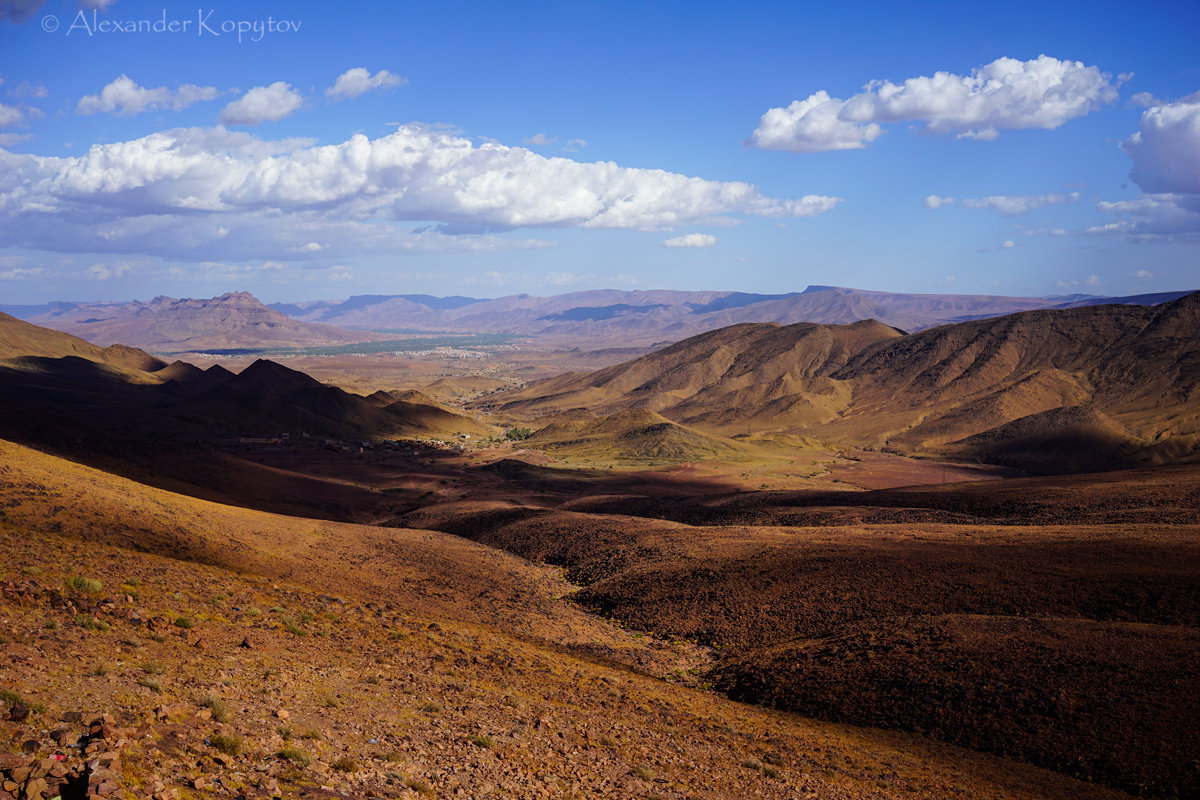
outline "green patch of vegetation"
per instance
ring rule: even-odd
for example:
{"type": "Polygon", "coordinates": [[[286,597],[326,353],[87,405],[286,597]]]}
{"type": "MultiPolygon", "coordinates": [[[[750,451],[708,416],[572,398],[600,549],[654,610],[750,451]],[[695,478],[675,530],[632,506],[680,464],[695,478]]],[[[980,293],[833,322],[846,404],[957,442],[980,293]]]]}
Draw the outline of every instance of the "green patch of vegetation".
{"type": "Polygon", "coordinates": [[[191,629],[193,626],[193,621],[187,617],[179,616],[174,621],[174,625],[183,629],[191,629]]]}
{"type": "Polygon", "coordinates": [[[98,628],[97,620],[90,615],[82,613],[75,615],[75,623],[80,627],[89,630],[94,630],[98,628]]]}
{"type": "Polygon", "coordinates": [[[148,675],[160,675],[165,673],[166,669],[164,665],[159,661],[151,660],[143,663],[142,666],[143,672],[148,675]]]}
{"type": "Polygon", "coordinates": [[[610,736],[605,734],[600,736],[599,741],[602,746],[607,747],[614,747],[617,745],[617,741],[610,736]]]}
{"type": "Polygon", "coordinates": [[[308,729],[301,734],[301,738],[308,740],[321,740],[322,736],[320,732],[314,729],[308,729]]]}
{"type": "Polygon", "coordinates": [[[276,758],[286,761],[301,767],[307,767],[311,762],[311,757],[301,750],[293,748],[283,748],[276,752],[276,758]]]}
{"type": "Polygon", "coordinates": [[[59,621],[55,618],[50,618],[45,621],[44,627],[48,630],[57,630],[60,625],[59,621]]]}
{"type": "Polygon", "coordinates": [[[251,617],[259,617],[263,614],[262,610],[254,606],[251,606],[245,609],[246,614],[251,617]]]}
{"type": "Polygon", "coordinates": [[[505,439],[513,441],[521,441],[527,439],[532,435],[533,431],[529,428],[517,427],[508,429],[505,433],[505,439]]]}
{"type": "Polygon", "coordinates": [[[110,673],[110,667],[106,664],[102,663],[98,663],[83,673],[87,677],[103,677],[110,673]]]}
{"type": "Polygon", "coordinates": [[[209,692],[201,701],[202,706],[208,708],[211,712],[213,720],[217,722],[227,722],[231,716],[227,704],[217,695],[209,692]]]}
{"type": "Polygon", "coordinates": [[[163,690],[161,682],[156,678],[147,675],[140,678],[138,683],[143,687],[147,688],[156,693],[162,693],[163,690]]]}
{"type": "Polygon", "coordinates": [[[161,643],[165,642],[167,638],[165,635],[157,633],[151,633],[147,635],[151,640],[157,643],[161,643]]]}
{"type": "Polygon", "coordinates": [[[68,589],[77,592],[91,594],[100,593],[103,589],[103,585],[100,581],[89,578],[76,576],[65,581],[68,589]]]}
{"type": "Polygon", "coordinates": [[[237,756],[243,749],[243,741],[241,737],[234,734],[224,733],[219,732],[211,734],[208,740],[209,746],[221,753],[232,756],[237,756]]]}
{"type": "Polygon", "coordinates": [[[424,795],[433,795],[432,787],[424,780],[414,776],[410,776],[404,780],[404,785],[410,789],[424,795]]]}
{"type": "Polygon", "coordinates": [[[428,713],[439,713],[442,709],[440,705],[434,702],[425,702],[420,708],[421,711],[428,713]]]}
{"type": "Polygon", "coordinates": [[[646,764],[639,764],[634,768],[633,773],[642,780],[653,781],[657,775],[656,771],[646,764]]]}

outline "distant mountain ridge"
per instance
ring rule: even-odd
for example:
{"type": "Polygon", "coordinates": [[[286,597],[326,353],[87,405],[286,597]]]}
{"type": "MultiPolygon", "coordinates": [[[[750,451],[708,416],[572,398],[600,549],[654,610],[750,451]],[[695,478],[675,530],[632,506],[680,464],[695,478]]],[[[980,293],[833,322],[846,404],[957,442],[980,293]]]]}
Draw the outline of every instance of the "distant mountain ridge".
{"type": "MultiPolygon", "coordinates": [[[[374,335],[348,331],[328,325],[298,321],[268,307],[247,292],[229,292],[218,297],[203,299],[157,297],[150,301],[133,301],[126,303],[56,303],[28,308],[37,312],[22,317],[33,324],[72,334],[102,346],[120,343],[160,352],[179,352],[209,349],[273,346],[305,346],[355,343],[379,337],[374,335]]],[[[16,316],[20,316],[21,307],[11,307],[16,316]]]]}
{"type": "Polygon", "coordinates": [[[644,345],[674,340],[733,324],[755,322],[846,324],[871,318],[910,333],[952,323],[1035,309],[1065,308],[1102,303],[1155,305],[1182,297],[1186,291],[1111,298],[1088,295],[1025,297],[888,293],[831,286],[810,286],[798,293],[764,294],[731,291],[593,290],[539,298],[526,294],[487,299],[465,297],[433,298],[427,295],[358,295],[345,300],[269,306],[298,320],[365,329],[404,329],[518,334],[560,339],[597,338],[644,345]]]}

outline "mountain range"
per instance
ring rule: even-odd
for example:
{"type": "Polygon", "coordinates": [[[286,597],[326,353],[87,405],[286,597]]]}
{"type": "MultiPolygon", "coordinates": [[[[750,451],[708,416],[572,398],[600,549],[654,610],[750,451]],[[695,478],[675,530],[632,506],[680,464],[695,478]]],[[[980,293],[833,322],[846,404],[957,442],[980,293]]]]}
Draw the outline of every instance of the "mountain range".
{"type": "Polygon", "coordinates": [[[165,297],[125,303],[55,303],[33,306],[0,305],[0,311],[104,345],[116,342],[164,353],[219,349],[307,346],[354,343],[385,338],[387,332],[415,331],[506,334],[536,337],[550,343],[612,347],[659,345],[730,325],[749,322],[846,324],[870,318],[909,333],[969,320],[1035,309],[1067,308],[1099,304],[1152,305],[1176,299],[1188,292],[1173,292],[1122,297],[1079,295],[1035,298],[982,295],[904,294],[814,285],[799,293],[767,294],[721,291],[588,291],[545,297],[524,294],[491,299],[456,296],[440,298],[422,294],[353,296],[345,300],[266,305],[243,291],[208,299],[176,299],[165,297]]]}
{"type": "Polygon", "coordinates": [[[1195,459],[1200,453],[1200,355],[1195,345],[1200,324],[1200,292],[1158,306],[1106,305],[1026,312],[938,327],[909,335],[875,320],[846,325],[747,323],[704,333],[628,362],[589,373],[563,375],[476,401],[474,407],[533,422],[581,419],[639,409],[655,413],[675,423],[724,436],[782,433],[913,454],[951,455],[1047,472],[1105,469],[1195,459]]]}

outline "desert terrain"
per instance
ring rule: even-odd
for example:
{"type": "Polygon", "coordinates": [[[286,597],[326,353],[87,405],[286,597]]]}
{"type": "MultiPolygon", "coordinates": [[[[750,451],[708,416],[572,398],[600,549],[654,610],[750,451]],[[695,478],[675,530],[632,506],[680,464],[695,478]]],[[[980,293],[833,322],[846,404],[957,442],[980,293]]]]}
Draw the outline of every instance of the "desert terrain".
{"type": "MultiPolygon", "coordinates": [[[[907,331],[879,320],[739,323],[664,342],[650,335],[585,351],[553,337],[530,349],[519,338],[483,346],[366,354],[176,354],[94,342],[0,315],[0,627],[2,791],[13,797],[538,797],[1103,798],[1200,796],[1200,422],[1200,295],[1147,304],[1061,305],[907,331]]],[[[707,298],[705,315],[763,302],[813,303],[812,292],[777,299],[707,298]]],[[[206,307],[161,301],[157,313],[184,312],[192,337],[206,307]]],[[[311,329],[284,327],[262,346],[301,346],[311,329]]],[[[315,305],[297,325],[346,321],[315,305]]],[[[876,296],[875,304],[916,313],[913,302],[876,296]]],[[[215,304],[221,325],[244,296],[215,304]]],[[[958,300],[949,312],[999,311],[958,300]]],[[[571,306],[536,313],[589,319],[571,306]]],[[[271,321],[255,306],[248,325],[271,321]]]]}

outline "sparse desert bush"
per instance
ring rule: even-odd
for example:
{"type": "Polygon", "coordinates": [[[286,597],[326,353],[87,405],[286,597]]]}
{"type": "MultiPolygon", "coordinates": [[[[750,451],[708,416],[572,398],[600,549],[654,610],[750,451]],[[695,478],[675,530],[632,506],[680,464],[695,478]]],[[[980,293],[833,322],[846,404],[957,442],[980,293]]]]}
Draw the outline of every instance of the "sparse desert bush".
{"type": "Polygon", "coordinates": [[[218,732],[211,735],[208,739],[209,746],[218,751],[227,755],[236,756],[240,753],[243,747],[243,740],[239,735],[218,732]]]}
{"type": "Polygon", "coordinates": [[[322,701],[322,706],[326,708],[337,708],[339,705],[338,700],[334,697],[330,696],[326,696],[322,701]]]}
{"type": "Polygon", "coordinates": [[[495,740],[490,735],[482,734],[480,735],[472,736],[471,743],[477,746],[487,749],[493,749],[495,746],[495,740]]]}
{"type": "Polygon", "coordinates": [[[421,711],[428,713],[437,713],[442,710],[440,705],[431,701],[423,704],[420,708],[421,711]]]}
{"type": "Polygon", "coordinates": [[[293,737],[294,733],[292,728],[288,726],[280,726],[277,730],[278,735],[285,741],[290,741],[293,737]]]}
{"type": "Polygon", "coordinates": [[[121,640],[121,644],[131,648],[140,648],[143,644],[135,638],[131,637],[128,637],[121,640]]]}
{"type": "Polygon", "coordinates": [[[148,636],[151,640],[158,643],[162,643],[166,641],[166,636],[162,634],[158,633],[149,633],[148,636]]]}
{"type": "Polygon", "coordinates": [[[142,666],[143,672],[149,675],[159,675],[164,674],[166,670],[164,665],[158,661],[151,660],[143,663],[142,666]]]}
{"type": "Polygon", "coordinates": [[[413,776],[408,778],[404,782],[405,786],[412,790],[424,795],[432,795],[432,789],[428,783],[422,779],[413,776]]]}
{"type": "Polygon", "coordinates": [[[751,758],[742,759],[741,766],[745,768],[757,771],[761,771],[763,768],[763,764],[756,759],[751,758]]]}
{"type": "Polygon", "coordinates": [[[83,593],[93,594],[101,592],[103,588],[103,584],[97,580],[89,578],[76,576],[67,580],[66,583],[70,590],[83,593]]]}
{"type": "Polygon", "coordinates": [[[308,729],[301,734],[301,738],[308,740],[322,740],[322,734],[318,731],[314,729],[308,729]]]}
{"type": "Polygon", "coordinates": [[[44,627],[48,630],[57,630],[60,625],[59,621],[55,618],[50,618],[45,621],[44,627]]]}
{"type": "Polygon", "coordinates": [[[189,617],[180,616],[175,619],[174,624],[178,627],[184,629],[190,629],[194,626],[192,621],[189,617]]]}
{"type": "Polygon", "coordinates": [[[519,441],[527,439],[532,435],[532,430],[528,428],[519,427],[515,427],[507,430],[505,434],[505,438],[512,441],[519,441]]]}
{"type": "Polygon", "coordinates": [[[246,614],[251,617],[259,617],[263,614],[262,610],[255,606],[251,606],[245,609],[246,614]]]}
{"type": "Polygon", "coordinates": [[[614,747],[617,745],[617,741],[609,735],[605,734],[600,736],[599,741],[602,746],[607,747],[614,747]]]}
{"type": "Polygon", "coordinates": [[[209,692],[201,701],[201,705],[208,708],[211,712],[213,720],[217,722],[227,722],[230,717],[228,706],[225,703],[218,695],[209,692]]]}
{"type": "Polygon", "coordinates": [[[311,757],[304,752],[300,750],[292,748],[285,748],[278,751],[275,754],[278,759],[286,761],[301,767],[307,767],[311,762],[311,757]]]}
{"type": "Polygon", "coordinates": [[[156,693],[162,693],[162,684],[158,679],[147,675],[140,678],[138,683],[143,687],[147,688],[156,693]]]}
{"type": "Polygon", "coordinates": [[[640,778],[647,781],[653,781],[657,774],[651,767],[645,764],[639,764],[634,768],[633,773],[640,778]]]}
{"type": "Polygon", "coordinates": [[[107,675],[110,670],[109,666],[107,664],[99,663],[85,671],[84,675],[88,677],[101,677],[107,675]]]}
{"type": "Polygon", "coordinates": [[[347,756],[342,756],[330,764],[331,768],[337,771],[347,773],[357,771],[358,767],[357,763],[351,758],[347,756]]]}

